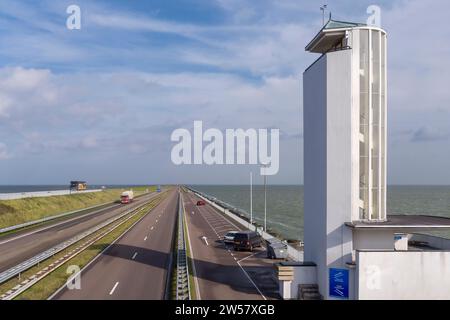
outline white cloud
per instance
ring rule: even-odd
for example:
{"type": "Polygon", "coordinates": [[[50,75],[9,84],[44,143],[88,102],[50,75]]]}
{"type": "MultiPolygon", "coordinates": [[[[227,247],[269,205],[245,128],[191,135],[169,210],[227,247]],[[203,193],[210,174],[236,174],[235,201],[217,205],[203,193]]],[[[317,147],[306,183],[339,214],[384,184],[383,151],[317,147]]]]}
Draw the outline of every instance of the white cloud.
{"type": "Polygon", "coordinates": [[[249,82],[244,78],[228,74],[202,73],[173,73],[161,74],[138,72],[124,72],[85,74],[55,74],[47,70],[16,68],[0,69],[0,84],[4,84],[0,90],[1,94],[9,98],[8,109],[8,118],[1,120],[3,129],[12,139],[16,139],[15,148],[22,157],[31,154],[62,152],[107,151],[116,152],[126,146],[133,153],[142,154],[152,150],[151,146],[157,146],[157,150],[167,150],[170,145],[170,130],[180,126],[189,128],[195,120],[203,120],[206,126],[224,128],[279,128],[288,136],[299,135],[299,101],[300,97],[299,80],[294,77],[267,77],[255,83],[249,82]],[[160,127],[163,122],[166,126],[160,127]],[[174,117],[177,113],[180,117],[174,117]]]}

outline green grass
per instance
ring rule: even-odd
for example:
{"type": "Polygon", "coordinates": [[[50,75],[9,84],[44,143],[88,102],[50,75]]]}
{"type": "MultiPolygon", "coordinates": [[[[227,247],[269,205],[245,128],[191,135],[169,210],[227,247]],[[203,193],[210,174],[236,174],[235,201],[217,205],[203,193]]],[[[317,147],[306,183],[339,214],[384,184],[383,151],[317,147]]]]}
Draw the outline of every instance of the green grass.
{"type": "MultiPolygon", "coordinates": [[[[164,199],[168,194],[163,194],[154,199],[139,213],[118,227],[110,233],[93,244],[79,254],[68,261],[31,287],[16,298],[16,300],[43,300],[48,298],[57,290],[66,283],[67,279],[72,275],[65,273],[69,265],[77,265],[81,269],[87,264],[131,226],[137,221],[146,215],[148,211],[152,209],[164,199]]],[[[27,271],[27,275],[24,275],[23,279],[41,269],[44,264],[41,264],[40,268],[35,267],[31,270],[27,271]]],[[[66,249],[65,251],[55,256],[53,260],[57,260],[59,256],[63,256],[70,249],[66,249]]],[[[13,286],[17,283],[11,283],[9,287],[13,286]]],[[[50,264],[52,262],[47,260],[46,264],[50,264]]],[[[17,279],[14,280],[19,283],[17,279]]]]}
{"type": "MultiPolygon", "coordinates": [[[[86,193],[58,196],[54,196],[34,198],[29,198],[13,200],[6,200],[0,201],[0,228],[6,227],[44,218],[65,212],[77,210],[105,203],[117,201],[121,193],[126,189],[110,189],[100,192],[86,193]]],[[[142,194],[147,190],[152,191],[157,190],[154,186],[150,187],[142,187],[132,188],[135,192],[135,196],[142,194]]]]}

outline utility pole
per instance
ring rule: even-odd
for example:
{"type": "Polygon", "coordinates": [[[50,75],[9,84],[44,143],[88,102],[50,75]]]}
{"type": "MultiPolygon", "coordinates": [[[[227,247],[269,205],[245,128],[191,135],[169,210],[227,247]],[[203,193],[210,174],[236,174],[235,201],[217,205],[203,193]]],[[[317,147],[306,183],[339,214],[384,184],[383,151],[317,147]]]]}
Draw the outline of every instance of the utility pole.
{"type": "Polygon", "coordinates": [[[252,172],[250,172],[250,224],[253,224],[253,209],[252,196],[253,192],[252,188],[253,190],[252,183],[252,172]]]}
{"type": "Polygon", "coordinates": [[[266,172],[267,164],[263,164],[264,172],[264,231],[267,232],[267,177],[266,172]]]}

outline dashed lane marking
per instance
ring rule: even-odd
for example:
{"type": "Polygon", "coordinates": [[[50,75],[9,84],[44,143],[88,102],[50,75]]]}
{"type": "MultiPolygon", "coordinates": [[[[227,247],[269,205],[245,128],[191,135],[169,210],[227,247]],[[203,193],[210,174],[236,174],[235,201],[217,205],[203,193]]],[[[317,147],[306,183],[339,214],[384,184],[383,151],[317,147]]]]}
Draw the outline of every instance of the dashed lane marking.
{"type": "Polygon", "coordinates": [[[116,289],[119,283],[120,282],[116,282],[112,289],[111,290],[109,294],[110,295],[112,295],[116,289]]]}

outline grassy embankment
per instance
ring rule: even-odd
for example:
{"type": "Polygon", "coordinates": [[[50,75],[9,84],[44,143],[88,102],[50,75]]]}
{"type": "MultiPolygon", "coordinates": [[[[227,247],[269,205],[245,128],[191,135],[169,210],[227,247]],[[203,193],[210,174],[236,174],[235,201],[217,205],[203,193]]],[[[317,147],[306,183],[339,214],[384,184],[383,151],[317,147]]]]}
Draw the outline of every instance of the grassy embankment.
{"type": "MultiPolygon", "coordinates": [[[[0,201],[0,228],[11,226],[47,217],[66,212],[77,210],[102,204],[117,201],[121,193],[126,189],[108,189],[101,192],[84,193],[68,195],[31,198],[12,200],[4,200],[0,201]]],[[[145,193],[146,190],[153,191],[157,188],[153,187],[138,187],[132,188],[136,196],[145,193]]]]}

